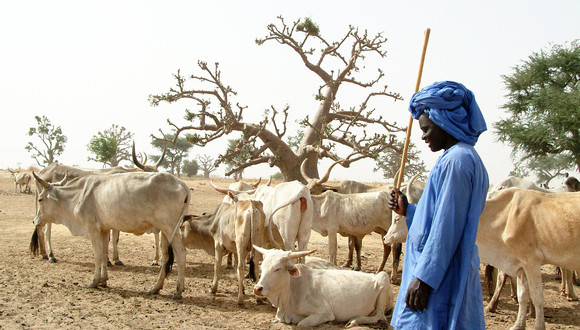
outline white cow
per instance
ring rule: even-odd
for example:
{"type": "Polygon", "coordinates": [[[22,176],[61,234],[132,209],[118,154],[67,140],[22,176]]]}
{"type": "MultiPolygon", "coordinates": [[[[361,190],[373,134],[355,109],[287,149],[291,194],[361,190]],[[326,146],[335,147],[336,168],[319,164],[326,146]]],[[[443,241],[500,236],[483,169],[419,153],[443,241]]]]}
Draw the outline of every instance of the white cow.
{"type": "Polygon", "coordinates": [[[481,261],[497,268],[512,276],[517,276],[519,309],[516,322],[512,329],[524,329],[527,309],[530,296],[535,308],[536,320],[535,325],[537,329],[545,329],[543,308],[544,300],[540,267],[544,264],[554,264],[566,269],[580,269],[580,197],[579,193],[544,193],[527,189],[507,188],[497,193],[495,197],[487,200],[484,210],[480,218],[476,242],[478,246],[481,261]]]}
{"type": "Polygon", "coordinates": [[[211,292],[215,294],[217,292],[223,254],[228,252],[236,254],[239,259],[237,263],[238,287],[238,304],[244,305],[244,269],[246,256],[250,251],[253,244],[271,246],[265,227],[265,215],[260,201],[249,200],[230,203],[221,203],[212,214],[207,214],[194,218],[190,218],[181,226],[181,233],[184,244],[188,248],[197,248],[205,250],[209,254],[215,256],[214,274],[211,292]]]}
{"type": "MultiPolygon", "coordinates": [[[[314,207],[314,214],[312,224],[312,229],[324,236],[328,236],[329,252],[329,260],[336,265],[337,243],[337,234],[348,235],[363,237],[374,232],[384,235],[391,224],[392,216],[392,212],[387,205],[388,199],[388,193],[384,191],[350,194],[341,194],[331,191],[327,191],[320,195],[311,195],[314,207]]],[[[391,244],[383,244],[383,260],[377,271],[383,271],[388,256],[391,250],[391,244]]],[[[393,259],[393,261],[398,263],[398,260],[393,259]]]]}
{"type": "MultiPolygon", "coordinates": [[[[567,177],[562,186],[550,189],[538,186],[534,182],[520,177],[511,176],[497,183],[490,191],[487,198],[492,198],[498,194],[501,190],[513,187],[538,191],[547,193],[568,192],[575,192],[580,190],[580,184],[576,178],[572,177],[567,177]]],[[[492,266],[486,264],[485,273],[485,279],[487,283],[488,291],[493,293],[488,304],[485,309],[489,312],[495,312],[497,307],[500,295],[506,280],[510,279],[512,292],[511,296],[517,301],[516,292],[516,284],[514,278],[506,275],[502,270],[498,270],[495,289],[492,290],[493,285],[492,278],[494,271],[492,266]]],[[[569,300],[579,300],[575,293],[571,282],[573,273],[567,270],[563,270],[562,283],[561,289],[563,295],[567,296],[569,300]]]]}
{"type": "Polygon", "coordinates": [[[307,249],[308,242],[310,238],[312,225],[313,209],[312,201],[309,190],[298,181],[282,182],[274,187],[266,185],[259,186],[255,191],[250,193],[217,187],[212,181],[212,185],[217,191],[226,195],[230,194],[234,195],[240,200],[254,199],[262,202],[267,221],[267,227],[273,222],[272,231],[275,234],[271,241],[278,242],[282,241],[284,250],[295,251],[295,242],[298,242],[298,249],[303,250],[307,249]]]}
{"type": "Polygon", "coordinates": [[[48,223],[63,223],[73,234],[88,235],[92,243],[95,259],[95,269],[93,281],[88,287],[106,286],[108,278],[107,268],[109,232],[113,229],[140,235],[155,227],[163,233],[161,240],[164,254],[163,258],[164,264],[160,271],[157,283],[149,292],[158,293],[163,286],[164,280],[171,267],[174,252],[178,267],[177,289],[174,298],[180,298],[184,288],[185,258],[185,248],[180,237],[173,239],[187,211],[191,193],[186,183],[169,174],[163,173],[122,173],[109,175],[101,174],[82,176],[64,185],[66,177],[59,183],[49,183],[40,178],[33,171],[33,175],[42,188],[38,199],[39,207],[34,222],[36,226],[48,223]]]}
{"type": "Polygon", "coordinates": [[[30,174],[26,173],[18,173],[9,169],[7,170],[12,174],[15,185],[15,188],[14,193],[18,192],[23,193],[22,189],[24,188],[24,193],[28,194],[31,193],[31,186],[30,184],[31,178],[30,174]]]}
{"type": "Polygon", "coordinates": [[[391,310],[394,306],[392,289],[389,282],[389,276],[384,272],[372,274],[348,270],[324,269],[315,269],[303,264],[294,264],[293,260],[310,254],[315,251],[302,251],[298,252],[284,251],[273,249],[269,250],[254,246],[257,251],[263,254],[262,273],[259,281],[254,287],[254,293],[259,296],[265,296],[277,309],[275,320],[285,323],[296,324],[301,327],[313,327],[329,321],[348,322],[347,328],[362,324],[375,323],[380,320],[386,321],[385,312],[391,310]]]}

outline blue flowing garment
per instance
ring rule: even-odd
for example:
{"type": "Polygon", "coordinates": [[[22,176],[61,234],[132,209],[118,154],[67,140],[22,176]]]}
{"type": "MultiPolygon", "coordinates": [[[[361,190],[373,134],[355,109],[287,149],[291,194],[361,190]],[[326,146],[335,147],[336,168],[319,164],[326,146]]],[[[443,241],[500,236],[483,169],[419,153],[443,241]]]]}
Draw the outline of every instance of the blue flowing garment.
{"type": "Polygon", "coordinates": [[[480,261],[475,243],[479,219],[484,207],[486,195],[489,185],[487,172],[478,154],[470,143],[460,142],[445,151],[437,161],[428,178],[424,192],[418,204],[409,204],[407,211],[407,224],[409,231],[406,244],[402,280],[391,323],[397,329],[485,329],[482,293],[479,270],[480,261]],[[432,287],[427,303],[427,308],[422,312],[414,312],[406,307],[405,297],[409,284],[416,277],[432,287]]]}

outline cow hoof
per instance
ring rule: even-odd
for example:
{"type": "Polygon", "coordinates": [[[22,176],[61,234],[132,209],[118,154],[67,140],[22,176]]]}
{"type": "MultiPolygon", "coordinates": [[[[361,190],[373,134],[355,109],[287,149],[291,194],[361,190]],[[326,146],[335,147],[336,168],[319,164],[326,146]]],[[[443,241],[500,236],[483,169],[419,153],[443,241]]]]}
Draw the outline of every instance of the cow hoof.
{"type": "Polygon", "coordinates": [[[267,298],[260,297],[256,297],[256,305],[265,305],[267,302],[267,298]]]}
{"type": "Polygon", "coordinates": [[[488,306],[486,307],[485,308],[485,312],[490,313],[495,313],[496,311],[496,309],[488,306]]]}
{"type": "Polygon", "coordinates": [[[347,262],[343,264],[342,263],[341,267],[348,268],[350,268],[352,265],[352,263],[347,262]]]}
{"type": "Polygon", "coordinates": [[[122,261],[118,260],[114,262],[114,265],[120,266],[124,266],[124,263],[122,261]]]}
{"type": "Polygon", "coordinates": [[[400,280],[397,278],[391,278],[391,284],[400,284],[400,280]]]}
{"type": "Polygon", "coordinates": [[[157,261],[153,261],[151,264],[151,266],[159,266],[159,263],[157,261]]]}
{"type": "Polygon", "coordinates": [[[107,267],[112,267],[113,265],[108,259],[107,262],[107,267]]]}
{"type": "Polygon", "coordinates": [[[155,288],[150,290],[146,293],[149,295],[155,295],[159,293],[160,291],[160,289],[155,289],[155,288]]]}
{"type": "Polygon", "coordinates": [[[49,259],[48,256],[42,256],[42,259],[47,260],[49,259]]]}
{"type": "Polygon", "coordinates": [[[106,281],[104,282],[100,282],[98,283],[98,287],[105,288],[107,288],[107,283],[106,281]]]}
{"type": "Polygon", "coordinates": [[[86,287],[92,289],[94,288],[98,288],[98,283],[94,283],[95,282],[91,283],[91,284],[86,287]]]}
{"type": "Polygon", "coordinates": [[[172,299],[176,300],[180,300],[182,297],[181,293],[176,293],[172,295],[172,299]]]}
{"type": "Polygon", "coordinates": [[[49,263],[54,264],[52,263],[57,263],[57,259],[53,258],[49,258],[48,261],[49,259],[49,263]]]}
{"type": "Polygon", "coordinates": [[[579,298],[577,297],[572,297],[568,296],[567,300],[570,302],[577,301],[579,301],[579,298]]]}

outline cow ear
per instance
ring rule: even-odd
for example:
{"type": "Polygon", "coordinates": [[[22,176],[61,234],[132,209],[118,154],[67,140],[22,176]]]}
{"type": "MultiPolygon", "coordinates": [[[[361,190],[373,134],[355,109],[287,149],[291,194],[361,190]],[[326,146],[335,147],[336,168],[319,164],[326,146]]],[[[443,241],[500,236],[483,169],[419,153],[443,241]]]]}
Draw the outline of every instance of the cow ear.
{"type": "Polygon", "coordinates": [[[287,268],[288,272],[290,276],[295,277],[299,277],[301,275],[299,270],[296,266],[292,265],[288,267],[287,268]]]}
{"type": "Polygon", "coordinates": [[[53,199],[53,200],[57,201],[58,199],[56,195],[55,189],[51,187],[50,187],[48,191],[48,197],[53,199]]]}

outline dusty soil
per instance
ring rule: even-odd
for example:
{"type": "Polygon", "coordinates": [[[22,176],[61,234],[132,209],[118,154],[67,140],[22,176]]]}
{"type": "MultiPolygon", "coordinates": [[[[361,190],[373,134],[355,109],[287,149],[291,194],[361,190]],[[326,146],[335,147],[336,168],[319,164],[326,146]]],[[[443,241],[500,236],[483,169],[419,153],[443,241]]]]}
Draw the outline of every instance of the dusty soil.
{"type": "MultiPolygon", "coordinates": [[[[224,270],[217,295],[209,293],[213,271],[213,259],[202,251],[188,250],[185,289],[182,299],[177,301],[170,298],[175,289],[176,274],[172,273],[167,280],[164,288],[159,295],[147,295],[146,291],[154,285],[159,268],[150,265],[154,255],[154,240],[152,235],[138,236],[122,233],[119,245],[121,259],[126,265],[110,267],[108,287],[101,289],[88,289],[94,269],[92,248],[89,239],[72,236],[64,225],[53,225],[53,246],[58,263],[52,265],[39,257],[31,258],[28,249],[33,228],[32,221],[34,214],[34,195],[15,193],[12,180],[8,172],[0,171],[0,252],[3,256],[0,260],[0,328],[12,329],[31,328],[105,328],[110,329],[133,328],[181,328],[290,329],[294,326],[271,322],[276,311],[267,304],[257,305],[251,290],[246,290],[246,307],[237,306],[237,285],[235,272],[231,269],[224,270]]],[[[580,303],[569,302],[559,294],[559,282],[554,279],[554,266],[543,266],[546,322],[549,329],[561,329],[580,328],[580,303]]],[[[196,214],[212,211],[223,197],[210,187],[208,180],[187,180],[190,187],[195,188],[191,211],[196,214]]],[[[488,329],[505,329],[514,324],[518,305],[509,297],[510,287],[506,284],[497,313],[485,315],[488,329]]],[[[363,271],[373,272],[379,264],[382,256],[381,236],[374,234],[363,239],[363,271]]],[[[313,232],[309,247],[317,249],[315,256],[328,258],[327,239],[313,232]]],[[[339,262],[345,262],[347,250],[345,238],[339,238],[339,262]]],[[[328,330],[345,326],[341,323],[328,323],[317,328],[328,330]]],[[[384,323],[359,328],[387,328],[384,323]]],[[[227,186],[231,181],[217,179],[218,185],[227,186]]],[[[488,303],[488,291],[484,288],[484,304],[488,303]]],[[[533,319],[528,318],[527,327],[533,328],[533,319]]],[[[246,280],[246,289],[254,286],[250,280],[246,280]]],[[[394,293],[398,293],[399,285],[393,285],[394,293]]]]}

